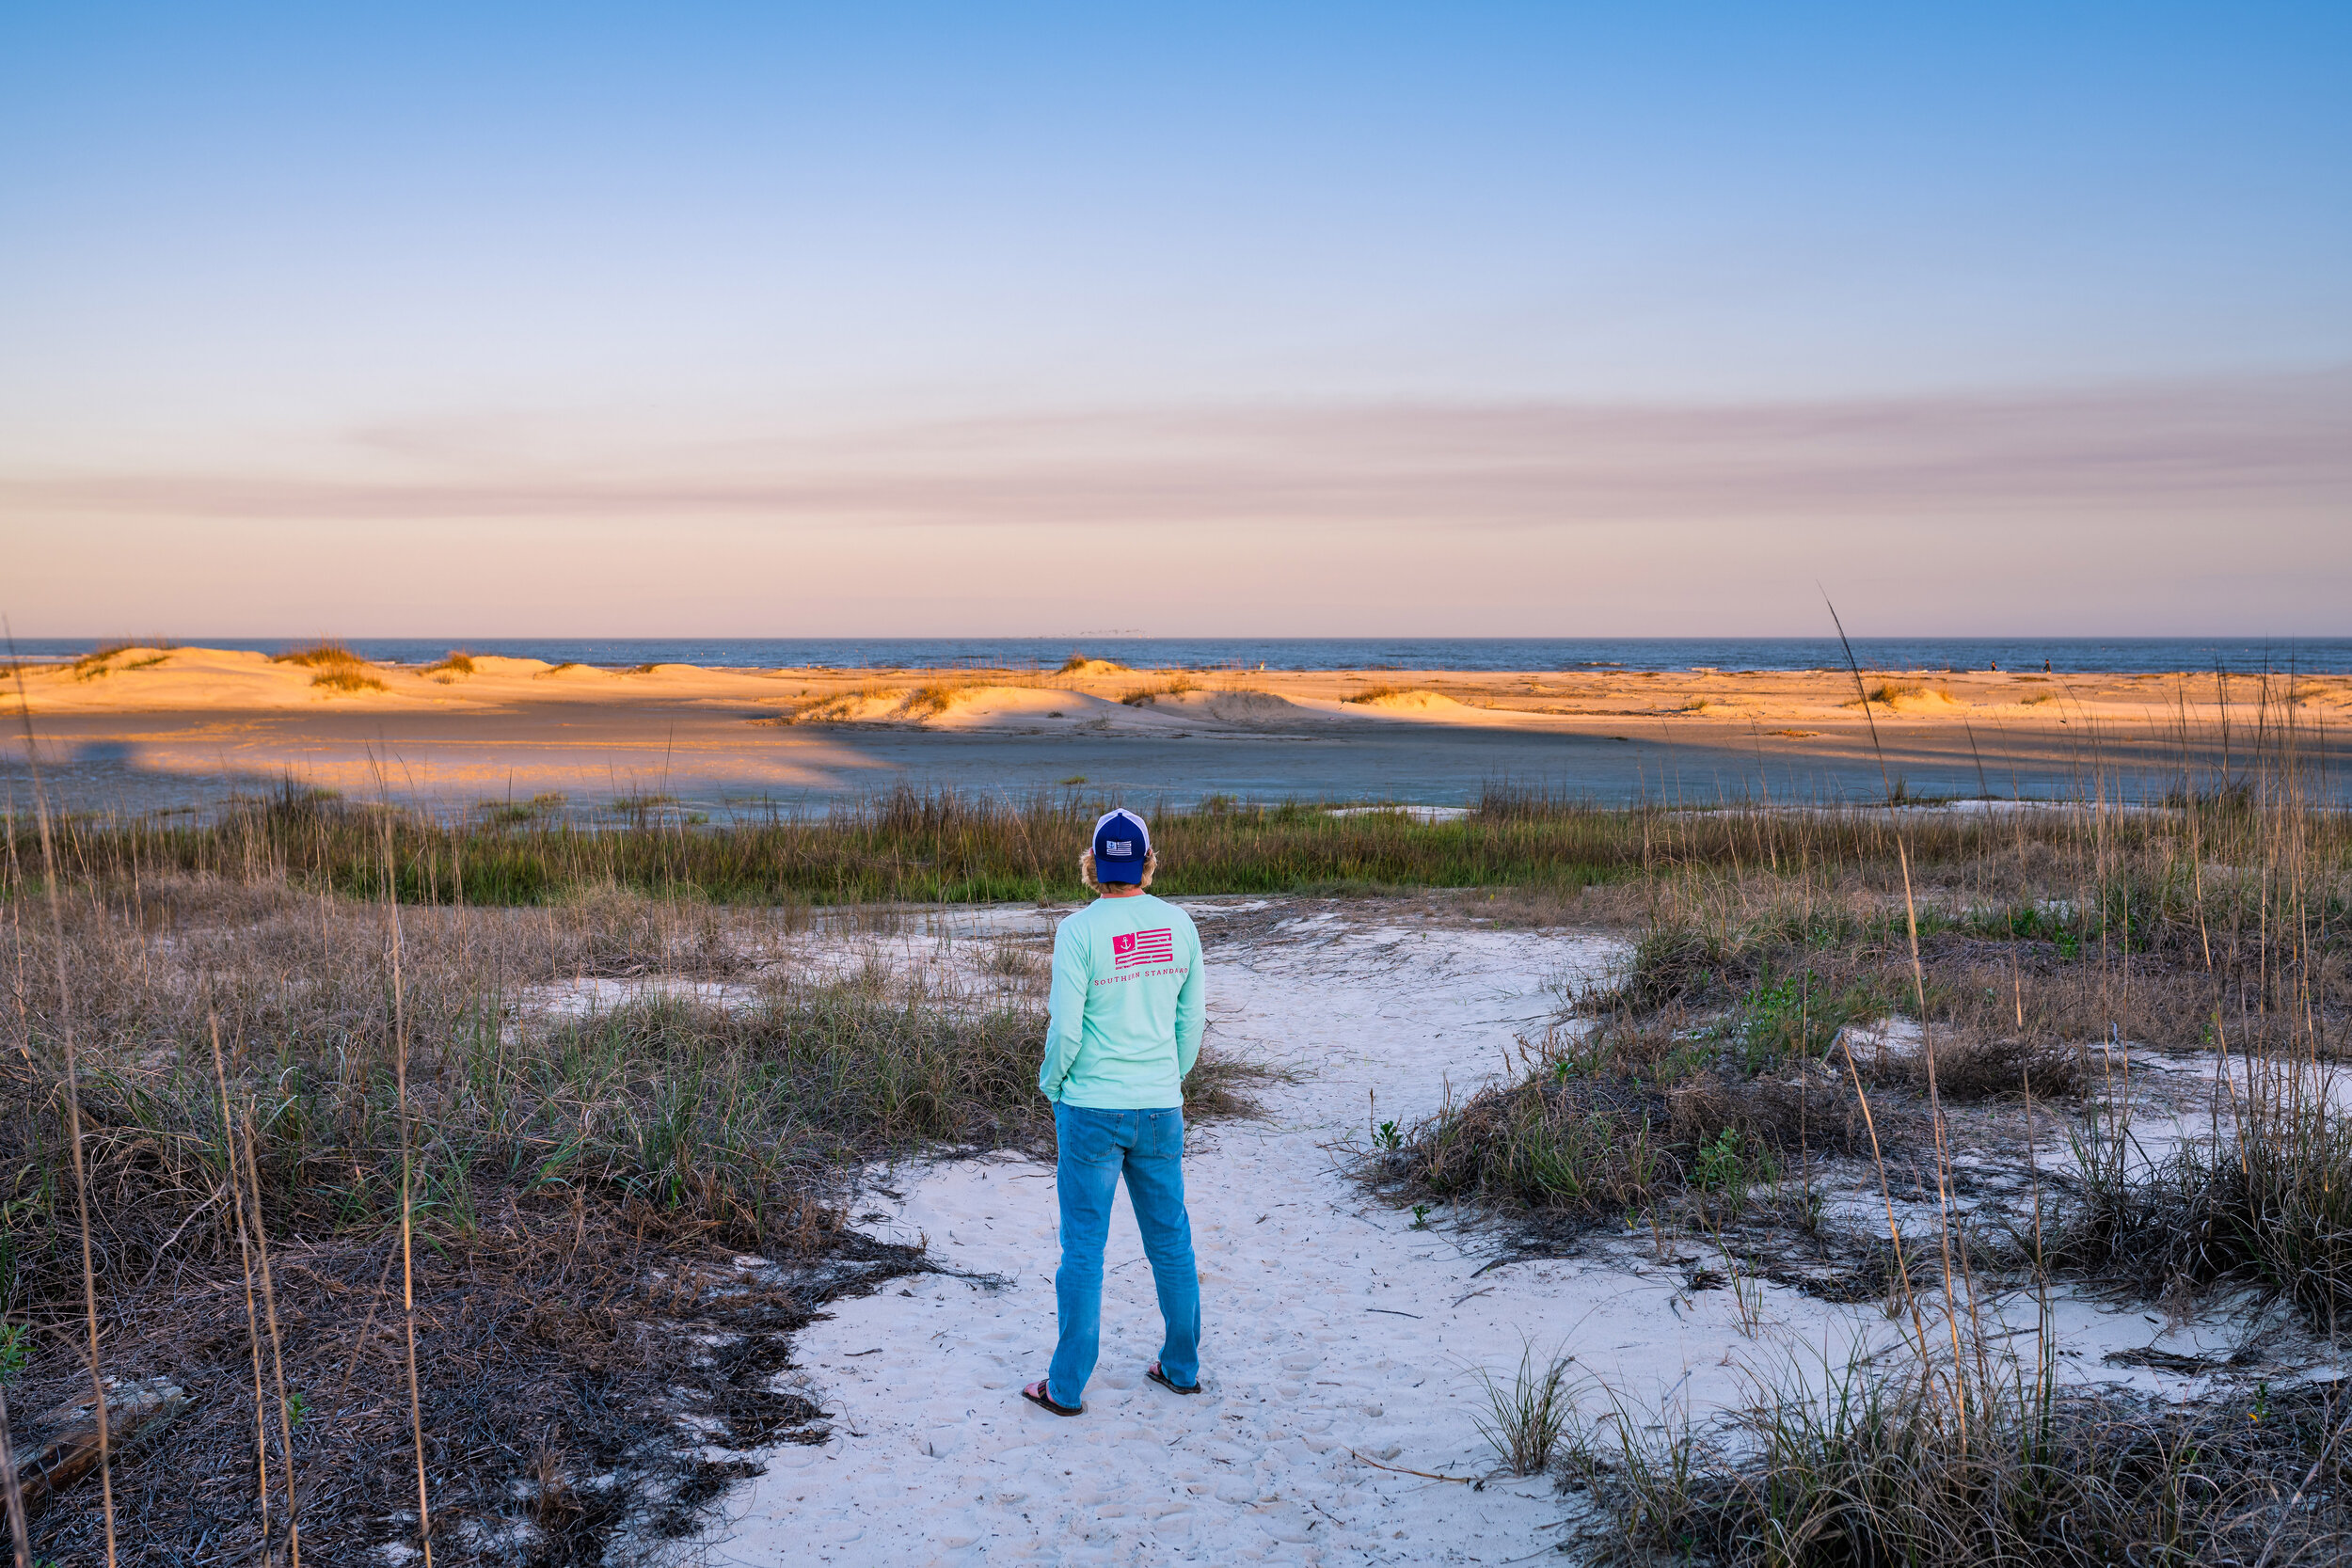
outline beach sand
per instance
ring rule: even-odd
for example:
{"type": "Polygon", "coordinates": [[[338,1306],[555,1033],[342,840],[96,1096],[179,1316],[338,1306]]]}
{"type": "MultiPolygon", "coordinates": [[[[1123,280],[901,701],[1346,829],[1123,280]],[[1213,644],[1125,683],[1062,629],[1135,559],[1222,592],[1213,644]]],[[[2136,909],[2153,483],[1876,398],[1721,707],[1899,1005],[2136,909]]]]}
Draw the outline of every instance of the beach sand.
{"type": "Polygon", "coordinates": [[[465,669],[274,662],[260,653],[126,648],[102,663],[26,667],[8,705],[32,723],[63,795],[77,802],[145,810],[192,805],[281,781],[452,805],[556,793],[581,803],[658,793],[715,814],[798,808],[906,783],[1025,790],[1083,779],[1090,790],[1184,804],[1213,793],[1458,804],[1497,778],[1609,799],[1770,793],[1781,798],[1872,798],[1883,792],[1882,765],[1915,793],[1998,796],[2066,793],[2101,769],[2155,784],[2185,756],[2212,766],[2252,733],[2259,702],[2296,716],[2313,756],[2345,758],[2352,677],[2247,677],[1864,672],[1865,710],[1851,673],[1136,672],[1096,663],[1072,672],[721,670],[676,665],[621,671],[484,657],[465,669]]]}
{"type": "MultiPolygon", "coordinates": [[[[1063,1420],[1022,1402],[1019,1386],[1042,1374],[1053,1346],[1057,1247],[1051,1166],[1008,1155],[873,1172],[855,1207],[869,1232],[926,1245],[943,1274],[893,1282],[795,1336],[795,1380],[830,1416],[827,1437],[758,1455],[766,1472],[729,1497],[710,1547],[714,1562],[870,1564],[1261,1562],[1316,1564],[1505,1563],[1543,1552],[1583,1505],[1540,1479],[1502,1475],[1475,1420],[1486,1406],[1481,1369],[1507,1382],[1525,1350],[1569,1354],[1587,1417],[1608,1408],[1604,1386],[1652,1419],[1708,1422],[1788,1369],[1840,1367],[1854,1347],[1891,1345],[1899,1332],[1877,1304],[1838,1305],[1766,1281],[1754,1331],[1743,1328],[1732,1293],[1694,1272],[1723,1265],[1703,1239],[1604,1228],[1549,1257],[1520,1255],[1512,1227],[1441,1209],[1426,1227],[1368,1196],[1343,1168],[1377,1117],[1407,1123],[1503,1072],[1514,1043],[1557,1017],[1563,988],[1606,974],[1626,948],[1606,933],[1507,931],[1467,923],[1439,900],[1363,905],[1231,899],[1187,901],[1208,938],[1212,1047],[1290,1069],[1294,1078],[1262,1092],[1262,1116],[1192,1128],[1185,1177],[1204,1296],[1203,1394],[1182,1399],[1143,1379],[1160,1332],[1147,1262],[1122,1195],[1106,1255],[1104,1354],[1082,1418],[1063,1420]]],[[[2182,1396],[2212,1382],[2106,1363],[2109,1353],[2227,1351],[2245,1324],[2156,1322],[2133,1306],[2059,1295],[2053,1309],[2069,1377],[2182,1396]]],[[[1831,1178],[1827,1221],[1867,1235],[1885,1223],[1867,1164],[1831,1178]]],[[[964,948],[1044,936],[1064,911],[1000,910],[961,914],[964,948]]],[[[2023,1140],[2010,1138],[1975,1172],[1988,1190],[2026,1170],[2023,1140]]],[[[947,962],[936,926],[892,955],[901,966],[947,962]]],[[[1932,1233],[1933,1199],[1898,1197],[1907,1230],[1932,1233]]],[[[1986,1310],[2030,1336],[2030,1291],[1986,1310]]]]}

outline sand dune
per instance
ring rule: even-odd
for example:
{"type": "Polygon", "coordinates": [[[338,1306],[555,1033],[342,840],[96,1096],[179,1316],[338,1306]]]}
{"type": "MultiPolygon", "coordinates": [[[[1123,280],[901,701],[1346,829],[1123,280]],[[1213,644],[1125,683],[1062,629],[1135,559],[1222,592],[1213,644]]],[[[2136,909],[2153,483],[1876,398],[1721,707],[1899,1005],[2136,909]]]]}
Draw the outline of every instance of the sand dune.
{"type": "MultiPolygon", "coordinates": [[[[789,722],[911,724],[940,728],[1083,722],[1155,729],[1174,721],[1243,727],[1344,721],[1544,727],[1602,718],[1774,724],[1861,720],[1866,691],[1871,717],[1883,721],[1985,716],[2011,723],[2217,719],[2225,701],[2243,709],[2257,698],[2257,681],[2241,675],[2223,687],[2213,674],[2139,675],[1947,672],[1139,672],[1094,658],[1058,672],[751,670],[665,664],[628,671],[482,655],[412,667],[331,657],[307,663],[235,650],[128,647],[76,663],[23,666],[24,695],[34,712],[336,707],[501,707],[548,702],[764,702],[789,722]]],[[[2352,675],[2273,677],[2268,696],[2317,714],[2352,710],[2352,675]]]]}
{"type": "MultiPolygon", "coordinates": [[[[1509,777],[1600,796],[1770,791],[1775,799],[1877,793],[1890,771],[1915,790],[1963,794],[2053,793],[2081,787],[2086,766],[2176,767],[2183,724],[2216,762],[2222,720],[2245,734],[2259,701],[2313,721],[2312,746],[2345,753],[2352,677],[2133,676],[1999,672],[1805,672],[1133,671],[1095,659],[1065,671],[719,669],[675,664],[624,670],[481,655],[404,667],[315,654],[311,663],[217,649],[128,647],[72,664],[24,665],[18,678],[45,764],[71,796],[95,802],[178,808],[287,777],[341,789],[459,800],[552,791],[588,800],[652,790],[716,809],[868,791],[902,777],[997,788],[1059,787],[1072,781],[1179,801],[1213,794],[1461,803],[1486,781],[1509,777]]],[[[0,697],[20,713],[14,680],[0,697]]]]}

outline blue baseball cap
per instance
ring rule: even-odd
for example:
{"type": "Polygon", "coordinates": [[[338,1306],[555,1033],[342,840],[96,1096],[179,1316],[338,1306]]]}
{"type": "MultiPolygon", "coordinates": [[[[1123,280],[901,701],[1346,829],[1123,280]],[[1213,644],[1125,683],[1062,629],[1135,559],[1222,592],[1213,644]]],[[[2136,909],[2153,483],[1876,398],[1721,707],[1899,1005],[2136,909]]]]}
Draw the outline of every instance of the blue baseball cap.
{"type": "Polygon", "coordinates": [[[1096,877],[1102,882],[1140,883],[1146,860],[1152,852],[1148,827],[1140,816],[1121,807],[1101,816],[1094,827],[1092,847],[1096,877]]]}

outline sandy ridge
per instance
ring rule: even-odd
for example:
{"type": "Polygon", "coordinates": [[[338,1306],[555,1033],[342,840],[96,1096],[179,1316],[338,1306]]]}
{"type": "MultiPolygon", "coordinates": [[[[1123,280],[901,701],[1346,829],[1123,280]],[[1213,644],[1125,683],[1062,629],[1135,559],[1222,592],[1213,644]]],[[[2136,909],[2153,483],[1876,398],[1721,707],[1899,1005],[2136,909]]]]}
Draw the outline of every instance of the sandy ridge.
{"type": "MultiPolygon", "coordinates": [[[[24,701],[35,714],[210,710],[499,710],[552,705],[756,706],[774,722],[967,729],[1085,725],[1151,732],[1177,723],[1240,730],[1376,723],[1543,728],[1613,719],[1777,727],[1856,721],[1864,712],[1849,672],[1138,672],[1093,659],[1065,672],[742,670],[672,664],[620,670],[480,655],[437,666],[285,663],[258,653],[203,648],[125,647],[100,660],[22,667],[24,701]]],[[[1976,719],[2026,730],[2090,721],[2211,724],[2231,705],[2242,713],[2259,695],[2255,680],[2193,673],[2122,676],[2008,672],[1865,673],[1872,718],[1894,724],[1976,719]]],[[[2352,710],[2352,675],[2275,677],[2269,697],[2319,718],[2352,710]]]]}

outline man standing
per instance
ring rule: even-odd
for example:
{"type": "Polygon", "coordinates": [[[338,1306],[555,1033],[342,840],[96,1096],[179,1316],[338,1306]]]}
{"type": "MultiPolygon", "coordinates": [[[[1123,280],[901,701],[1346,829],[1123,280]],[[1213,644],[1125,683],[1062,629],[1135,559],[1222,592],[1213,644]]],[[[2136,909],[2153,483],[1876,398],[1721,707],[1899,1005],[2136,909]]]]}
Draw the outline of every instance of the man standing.
{"type": "Polygon", "coordinates": [[[1153,1276],[1165,1328],[1165,1343],[1146,1376],[1181,1395],[1199,1392],[1200,1291],[1183,1186],[1182,1081],[1195,1064],[1204,1024],[1200,941],[1188,914],[1145,892],[1157,866],[1146,823],[1120,808],[1100,817],[1080,871],[1097,901],[1063,921],[1057,931],[1046,1046],[1039,1087],[1055,1105],[1061,1259],[1056,1277],[1059,1338],[1046,1379],[1025,1386],[1023,1397],[1057,1416],[1078,1417],[1099,1351],[1104,1252],[1115,1194],[1122,1174],[1153,1276]]]}

